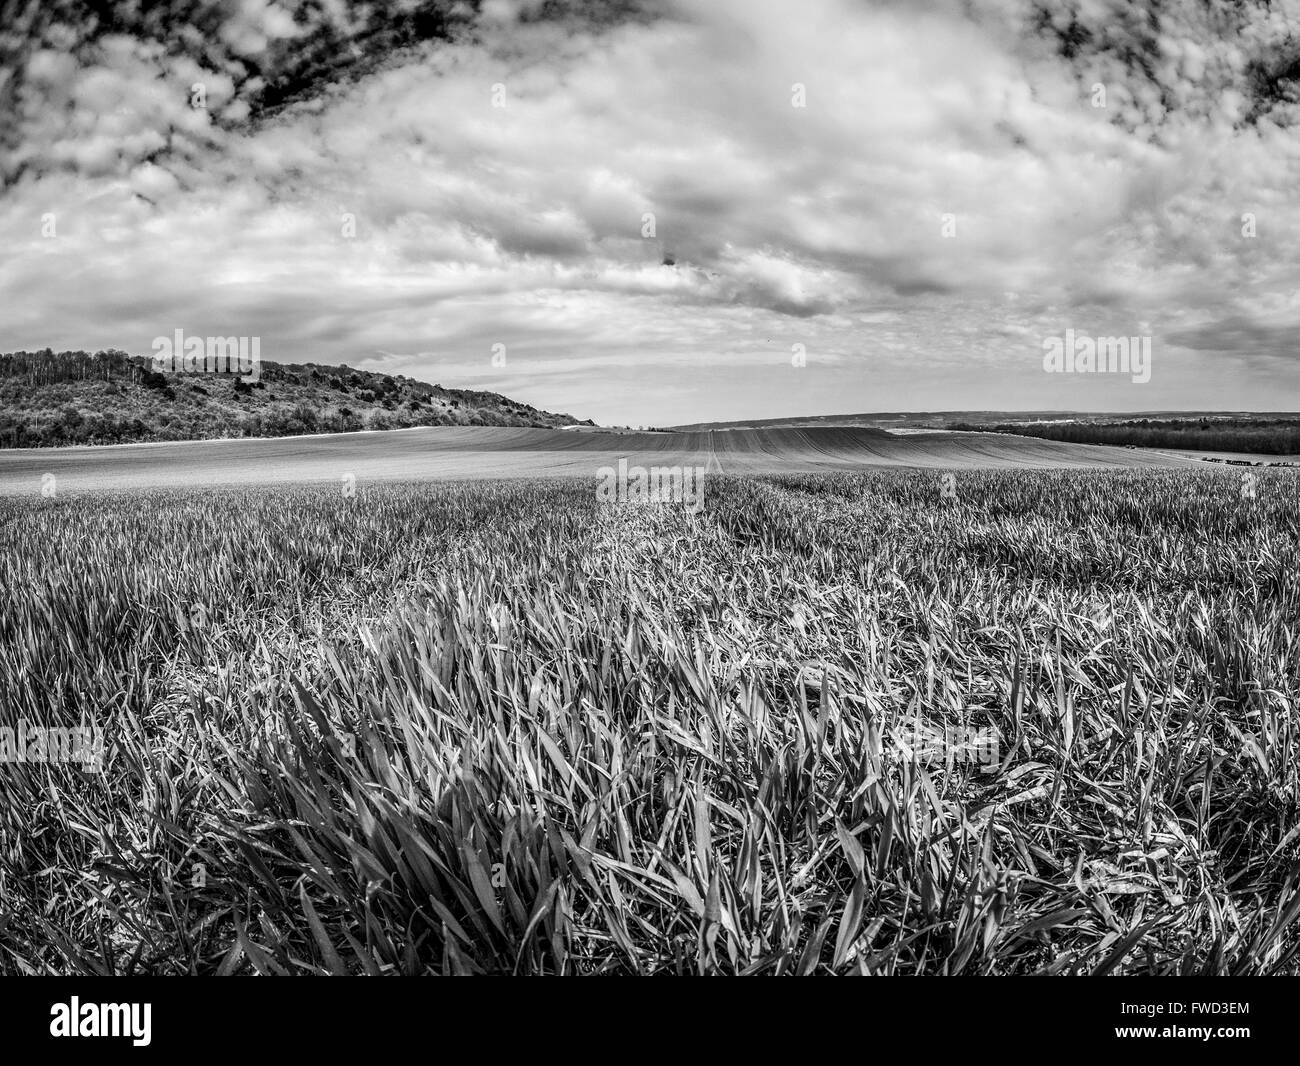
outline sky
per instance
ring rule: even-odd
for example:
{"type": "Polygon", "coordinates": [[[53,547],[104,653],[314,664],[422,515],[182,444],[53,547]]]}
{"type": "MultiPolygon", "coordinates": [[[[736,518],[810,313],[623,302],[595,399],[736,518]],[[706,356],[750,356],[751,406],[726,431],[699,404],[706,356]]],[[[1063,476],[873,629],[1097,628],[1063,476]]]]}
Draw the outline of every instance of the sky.
{"type": "Polygon", "coordinates": [[[342,364],[486,391],[605,424],[650,425],[870,411],[1300,409],[1300,195],[1300,1],[980,0],[489,0],[466,2],[303,0],[100,4],[101,16],[59,0],[19,0],[0,21],[0,350],[119,348],[145,356],[163,334],[258,336],[264,361],[342,364]],[[1125,373],[1048,372],[1044,353],[1071,329],[1073,338],[1150,338],[1149,381],[1125,373]]]}

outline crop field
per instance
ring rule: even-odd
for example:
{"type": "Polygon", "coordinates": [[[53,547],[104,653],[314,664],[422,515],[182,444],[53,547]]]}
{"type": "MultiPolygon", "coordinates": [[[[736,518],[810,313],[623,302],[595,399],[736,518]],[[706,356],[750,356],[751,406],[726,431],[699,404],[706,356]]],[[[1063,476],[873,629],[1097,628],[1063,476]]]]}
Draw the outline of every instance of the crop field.
{"type": "Polygon", "coordinates": [[[849,470],[867,466],[951,469],[984,468],[1197,467],[1200,463],[1157,453],[984,433],[898,435],[870,428],[832,427],[654,433],[581,432],[513,427],[438,427],[269,439],[237,439],[0,451],[0,495],[27,495],[40,491],[42,477],[50,473],[65,492],[132,490],[202,485],[241,486],[338,481],[345,474],[368,481],[382,480],[589,477],[593,470],[627,456],[632,463],[698,466],[731,474],[766,474],[849,470]]]}
{"type": "Polygon", "coordinates": [[[0,790],[0,973],[1271,974],[1300,970],[1300,750],[1296,715],[1300,681],[1300,480],[1295,473],[1157,469],[879,470],[709,477],[703,506],[598,502],[590,478],[357,482],[354,497],[329,484],[0,498],[0,790]],[[95,730],[101,755],[81,762],[35,757],[16,738],[52,728],[95,730]]]}

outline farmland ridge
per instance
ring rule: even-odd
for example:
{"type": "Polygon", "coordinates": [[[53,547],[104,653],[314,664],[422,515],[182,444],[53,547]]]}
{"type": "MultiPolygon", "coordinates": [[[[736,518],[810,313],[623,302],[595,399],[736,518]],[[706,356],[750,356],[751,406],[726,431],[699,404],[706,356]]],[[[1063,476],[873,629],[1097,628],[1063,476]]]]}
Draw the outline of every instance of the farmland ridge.
{"type": "Polygon", "coordinates": [[[628,432],[461,426],[422,428],[390,433],[352,433],[270,440],[193,441],[0,452],[0,495],[23,495],[35,491],[45,473],[56,476],[61,491],[112,491],[208,485],[288,484],[338,479],[345,472],[363,481],[540,478],[562,476],[594,479],[599,469],[624,461],[649,467],[693,466],[711,473],[752,475],[847,471],[878,467],[951,470],[1038,468],[1204,467],[1196,460],[1146,451],[1073,444],[997,434],[965,433],[922,433],[899,435],[868,428],[820,428],[681,433],[628,432]]]}
{"type": "Polygon", "coordinates": [[[551,428],[594,423],[538,409],[491,392],[447,388],[413,379],[339,365],[261,363],[256,381],[246,382],[237,374],[156,371],[150,359],[118,350],[54,352],[47,350],[0,354],[0,449],[214,439],[278,437],[431,426],[477,426],[551,428]]]}

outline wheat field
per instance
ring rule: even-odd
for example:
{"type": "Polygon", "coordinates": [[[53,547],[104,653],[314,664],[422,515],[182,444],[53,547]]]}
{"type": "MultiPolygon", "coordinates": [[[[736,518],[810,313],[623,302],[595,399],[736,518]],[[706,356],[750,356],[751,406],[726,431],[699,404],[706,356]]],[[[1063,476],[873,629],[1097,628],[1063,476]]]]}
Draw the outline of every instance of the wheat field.
{"type": "Polygon", "coordinates": [[[4,729],[91,726],[103,735],[102,765],[23,759],[11,741],[0,775],[0,973],[218,973],[1265,974],[1297,971],[1297,781],[1299,479],[1290,471],[1073,470],[903,471],[709,478],[704,508],[596,501],[589,479],[467,481],[279,487],[0,499],[0,705],[4,729]]]}

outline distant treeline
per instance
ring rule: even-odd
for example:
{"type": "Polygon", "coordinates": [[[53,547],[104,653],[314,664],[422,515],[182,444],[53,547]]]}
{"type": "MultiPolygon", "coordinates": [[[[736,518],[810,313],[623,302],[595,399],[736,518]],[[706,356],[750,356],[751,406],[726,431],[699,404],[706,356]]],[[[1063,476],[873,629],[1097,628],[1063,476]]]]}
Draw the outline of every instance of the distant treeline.
{"type": "Polygon", "coordinates": [[[1072,443],[1287,455],[1300,454],[1300,419],[1258,419],[1227,421],[1208,419],[1186,420],[1158,420],[1142,419],[1116,423],[1072,422],[1021,424],[976,425],[965,423],[953,424],[953,429],[1006,433],[1072,443]]]}
{"type": "Polygon", "coordinates": [[[153,373],[147,358],[132,356],[122,350],[103,350],[92,353],[80,350],[57,352],[47,348],[36,352],[19,351],[11,353],[0,353],[0,378],[17,379],[29,385],[43,385],[77,381],[96,380],[107,381],[118,380],[136,384],[144,383],[145,376],[153,373]]]}

